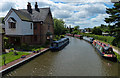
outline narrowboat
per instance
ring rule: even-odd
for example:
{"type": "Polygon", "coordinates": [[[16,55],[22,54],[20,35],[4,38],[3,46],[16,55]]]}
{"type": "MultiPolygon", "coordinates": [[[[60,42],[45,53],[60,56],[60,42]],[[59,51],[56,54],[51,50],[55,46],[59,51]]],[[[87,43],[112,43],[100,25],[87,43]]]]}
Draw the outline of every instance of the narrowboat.
{"type": "Polygon", "coordinates": [[[68,33],[65,35],[69,36],[73,36],[73,34],[68,33]]]}
{"type": "Polygon", "coordinates": [[[117,61],[117,59],[115,53],[113,51],[112,47],[109,46],[111,45],[103,43],[97,40],[94,40],[92,44],[93,44],[93,45],[98,51],[101,56],[112,61],[117,61]]]}
{"type": "Polygon", "coordinates": [[[69,38],[63,38],[57,41],[53,41],[51,44],[50,49],[52,51],[60,50],[64,48],[69,42],[69,38]]]}
{"type": "Polygon", "coordinates": [[[84,36],[83,39],[91,43],[92,45],[94,38],[90,37],[88,37],[84,36]]]}
{"type": "Polygon", "coordinates": [[[81,35],[74,35],[74,37],[76,37],[80,39],[83,39],[83,36],[81,35]]]}

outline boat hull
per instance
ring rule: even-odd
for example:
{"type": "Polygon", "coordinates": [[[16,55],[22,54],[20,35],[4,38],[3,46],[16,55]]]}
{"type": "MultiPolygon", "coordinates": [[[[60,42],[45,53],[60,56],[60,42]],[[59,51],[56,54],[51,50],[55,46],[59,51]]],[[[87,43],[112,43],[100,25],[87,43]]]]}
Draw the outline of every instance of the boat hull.
{"type": "Polygon", "coordinates": [[[64,44],[58,47],[50,47],[50,50],[53,52],[62,50],[63,48],[69,44],[69,41],[64,44]]]}

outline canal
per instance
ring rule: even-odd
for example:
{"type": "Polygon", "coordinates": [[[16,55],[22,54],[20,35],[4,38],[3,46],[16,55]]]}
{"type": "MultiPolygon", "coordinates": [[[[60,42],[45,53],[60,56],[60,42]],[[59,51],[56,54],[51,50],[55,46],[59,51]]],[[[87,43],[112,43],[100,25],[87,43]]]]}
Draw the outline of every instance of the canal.
{"type": "Polygon", "coordinates": [[[78,38],[69,37],[70,39],[70,43],[62,50],[58,52],[53,52],[49,51],[41,55],[29,62],[12,71],[5,75],[6,76],[117,76],[118,74],[118,63],[116,62],[109,61],[101,57],[95,49],[91,44],[83,40],[77,39],[78,38]]]}

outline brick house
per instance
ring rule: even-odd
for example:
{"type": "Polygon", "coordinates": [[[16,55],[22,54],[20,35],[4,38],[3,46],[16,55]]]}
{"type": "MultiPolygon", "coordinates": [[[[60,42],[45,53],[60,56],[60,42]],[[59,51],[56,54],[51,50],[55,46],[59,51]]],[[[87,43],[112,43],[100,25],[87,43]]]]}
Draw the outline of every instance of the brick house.
{"type": "Polygon", "coordinates": [[[17,45],[24,43],[30,45],[40,45],[45,43],[48,37],[52,36],[54,32],[54,24],[51,11],[50,8],[38,8],[37,2],[36,1],[34,10],[31,6],[31,3],[28,2],[27,9],[18,9],[18,10],[11,8],[7,15],[6,15],[4,20],[5,22],[5,33],[8,38],[9,38],[9,42],[15,44],[19,44],[17,45]]]}

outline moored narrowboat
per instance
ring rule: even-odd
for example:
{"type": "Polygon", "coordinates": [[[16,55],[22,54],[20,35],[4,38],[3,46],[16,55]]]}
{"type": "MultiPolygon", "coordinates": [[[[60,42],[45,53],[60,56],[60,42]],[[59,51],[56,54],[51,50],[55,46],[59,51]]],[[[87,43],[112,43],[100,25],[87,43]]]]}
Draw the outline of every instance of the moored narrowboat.
{"type": "Polygon", "coordinates": [[[85,36],[84,35],[83,39],[91,43],[92,44],[94,40],[94,38],[85,36]]]}
{"type": "Polygon", "coordinates": [[[74,35],[74,37],[76,37],[80,39],[83,39],[83,36],[81,35],[74,35]]]}
{"type": "Polygon", "coordinates": [[[105,58],[113,61],[117,61],[117,59],[115,53],[113,51],[112,47],[109,46],[111,45],[103,43],[97,40],[94,40],[92,44],[93,44],[93,45],[98,51],[101,56],[105,58]]]}
{"type": "Polygon", "coordinates": [[[73,36],[73,34],[68,33],[65,35],[69,36],[73,36]]]}
{"type": "Polygon", "coordinates": [[[50,49],[52,51],[60,50],[64,48],[69,42],[69,38],[63,38],[57,41],[53,41],[51,44],[50,49]]]}

